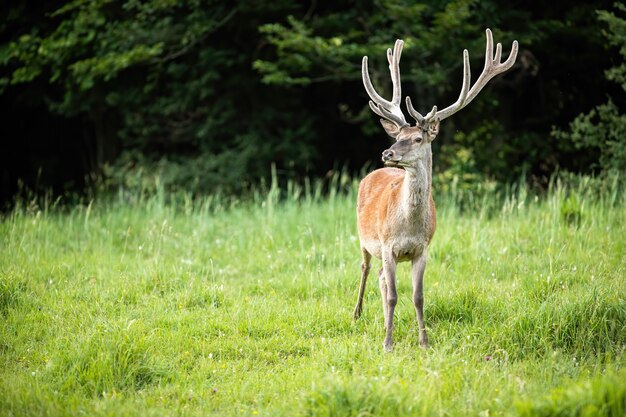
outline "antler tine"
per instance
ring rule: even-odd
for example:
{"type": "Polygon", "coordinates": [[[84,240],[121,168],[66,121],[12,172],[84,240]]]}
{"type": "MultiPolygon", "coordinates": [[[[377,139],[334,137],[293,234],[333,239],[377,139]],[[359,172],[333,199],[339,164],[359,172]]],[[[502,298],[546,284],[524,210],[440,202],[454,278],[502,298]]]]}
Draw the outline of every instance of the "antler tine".
{"type": "Polygon", "coordinates": [[[494,59],[494,62],[498,62],[499,63],[501,59],[502,48],[502,44],[501,43],[497,43],[496,47],[496,51],[494,59]]]}
{"type": "Polygon", "coordinates": [[[418,123],[423,123],[425,119],[412,105],[411,99],[408,95],[406,98],[406,105],[408,112],[412,118],[413,117],[418,123]]]}
{"type": "Polygon", "coordinates": [[[442,120],[450,116],[458,111],[468,104],[467,97],[470,90],[470,86],[471,74],[469,60],[469,53],[466,48],[463,52],[463,78],[461,90],[457,101],[450,106],[436,113],[438,120],[442,120]]]}
{"type": "Polygon", "coordinates": [[[438,117],[437,106],[433,106],[432,110],[425,116],[422,116],[419,112],[415,110],[412,104],[411,100],[408,95],[406,98],[406,103],[407,109],[409,113],[419,124],[423,124],[425,121],[429,121],[434,119],[436,114],[438,117]]]}
{"type": "Polygon", "coordinates": [[[391,102],[398,107],[400,105],[401,95],[401,90],[400,75],[399,64],[403,46],[403,40],[396,40],[393,51],[388,47],[387,53],[389,64],[389,68],[392,80],[393,89],[391,102]]]}
{"type": "Polygon", "coordinates": [[[368,57],[364,55],[362,62],[362,77],[365,89],[368,94],[373,101],[378,102],[386,102],[375,90],[371,82],[368,70],[368,57]]]}
{"type": "Polygon", "coordinates": [[[376,92],[371,82],[368,69],[368,60],[367,56],[363,56],[362,67],[362,76],[365,89],[371,99],[369,103],[371,109],[378,115],[394,123],[399,127],[408,125],[400,107],[401,89],[399,63],[403,45],[403,40],[396,40],[393,51],[388,48],[387,55],[391,78],[393,86],[392,100],[390,101],[384,99],[376,92]]]}
{"type": "Polygon", "coordinates": [[[438,112],[436,116],[440,121],[449,117],[469,104],[480,92],[485,85],[495,76],[511,68],[516,60],[518,49],[518,41],[513,41],[511,52],[505,63],[501,62],[502,47],[501,43],[497,43],[495,55],[493,49],[493,36],[490,29],[486,29],[486,44],[485,65],[482,72],[473,86],[469,90],[470,78],[469,55],[467,50],[463,51],[464,66],[463,83],[460,95],[456,102],[450,106],[438,112]]]}
{"type": "Polygon", "coordinates": [[[432,120],[435,116],[437,113],[437,107],[435,104],[432,109],[425,117],[426,120],[432,120]]]}

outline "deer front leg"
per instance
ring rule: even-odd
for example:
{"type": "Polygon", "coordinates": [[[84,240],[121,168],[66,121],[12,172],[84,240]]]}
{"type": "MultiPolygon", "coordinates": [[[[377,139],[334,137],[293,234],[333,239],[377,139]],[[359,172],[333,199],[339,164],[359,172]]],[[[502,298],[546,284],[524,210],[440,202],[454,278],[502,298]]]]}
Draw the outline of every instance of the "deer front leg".
{"type": "Polygon", "coordinates": [[[392,334],[393,328],[393,323],[395,307],[397,303],[396,276],[396,261],[392,253],[383,253],[383,265],[381,277],[381,296],[383,300],[383,305],[385,320],[385,324],[386,334],[383,345],[384,350],[390,352],[393,350],[392,334]]]}
{"type": "Polygon", "coordinates": [[[362,306],[364,294],[365,291],[367,278],[370,270],[370,266],[371,256],[369,252],[364,248],[362,248],[362,258],[363,258],[361,266],[361,278],[358,296],[357,303],[354,310],[353,315],[355,320],[359,318],[361,314],[362,310],[362,306]]]}
{"type": "Polygon", "coordinates": [[[381,267],[378,274],[380,292],[381,292],[382,305],[383,309],[385,327],[386,329],[387,321],[387,300],[386,296],[387,292],[387,287],[383,268],[381,267]]]}
{"type": "Polygon", "coordinates": [[[413,294],[413,301],[415,306],[419,331],[419,343],[421,347],[428,347],[428,339],[425,327],[423,313],[423,276],[425,271],[427,254],[423,253],[420,257],[412,261],[412,272],[413,294]]]}

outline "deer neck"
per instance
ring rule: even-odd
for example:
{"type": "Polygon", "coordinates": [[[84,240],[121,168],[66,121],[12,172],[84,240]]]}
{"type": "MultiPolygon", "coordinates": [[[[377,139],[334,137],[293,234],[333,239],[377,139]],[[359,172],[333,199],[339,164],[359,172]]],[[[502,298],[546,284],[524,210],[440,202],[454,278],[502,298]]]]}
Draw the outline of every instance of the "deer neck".
{"type": "Polygon", "coordinates": [[[429,146],[424,157],[419,159],[416,163],[409,167],[405,167],[405,174],[402,186],[402,204],[403,210],[407,216],[415,215],[416,212],[421,213],[429,210],[429,202],[431,193],[432,175],[432,153],[429,146]]]}

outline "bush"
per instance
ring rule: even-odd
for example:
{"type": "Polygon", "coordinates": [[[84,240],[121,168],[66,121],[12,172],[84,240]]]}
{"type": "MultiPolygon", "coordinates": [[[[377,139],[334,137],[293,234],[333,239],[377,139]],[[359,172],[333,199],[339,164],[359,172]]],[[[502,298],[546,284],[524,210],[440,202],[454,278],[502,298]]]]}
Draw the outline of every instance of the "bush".
{"type": "MultiPolygon", "coordinates": [[[[571,140],[578,149],[590,149],[597,150],[599,154],[597,165],[603,171],[617,170],[622,171],[626,170],[626,114],[621,113],[617,105],[609,98],[608,102],[596,107],[586,114],[581,114],[571,122],[568,133],[554,128],[552,134],[555,138],[571,140]]],[[[610,45],[618,48],[624,62],[606,71],[606,78],[621,84],[622,89],[626,92],[626,21],[611,12],[605,11],[598,12],[599,19],[608,24],[608,31],[604,32],[610,45]]],[[[626,6],[616,3],[615,7],[622,12],[626,12],[626,6]]]]}

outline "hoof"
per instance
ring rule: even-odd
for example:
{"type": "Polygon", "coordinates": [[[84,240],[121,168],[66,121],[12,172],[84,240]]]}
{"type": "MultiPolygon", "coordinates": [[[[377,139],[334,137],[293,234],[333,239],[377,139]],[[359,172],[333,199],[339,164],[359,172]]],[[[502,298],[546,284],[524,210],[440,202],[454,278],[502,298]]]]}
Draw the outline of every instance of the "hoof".
{"type": "Polygon", "coordinates": [[[393,347],[392,343],[383,343],[383,351],[386,352],[393,352],[393,347]]]}
{"type": "Polygon", "coordinates": [[[355,320],[359,319],[359,318],[361,315],[361,310],[359,309],[355,309],[353,313],[353,319],[355,320]]]}

